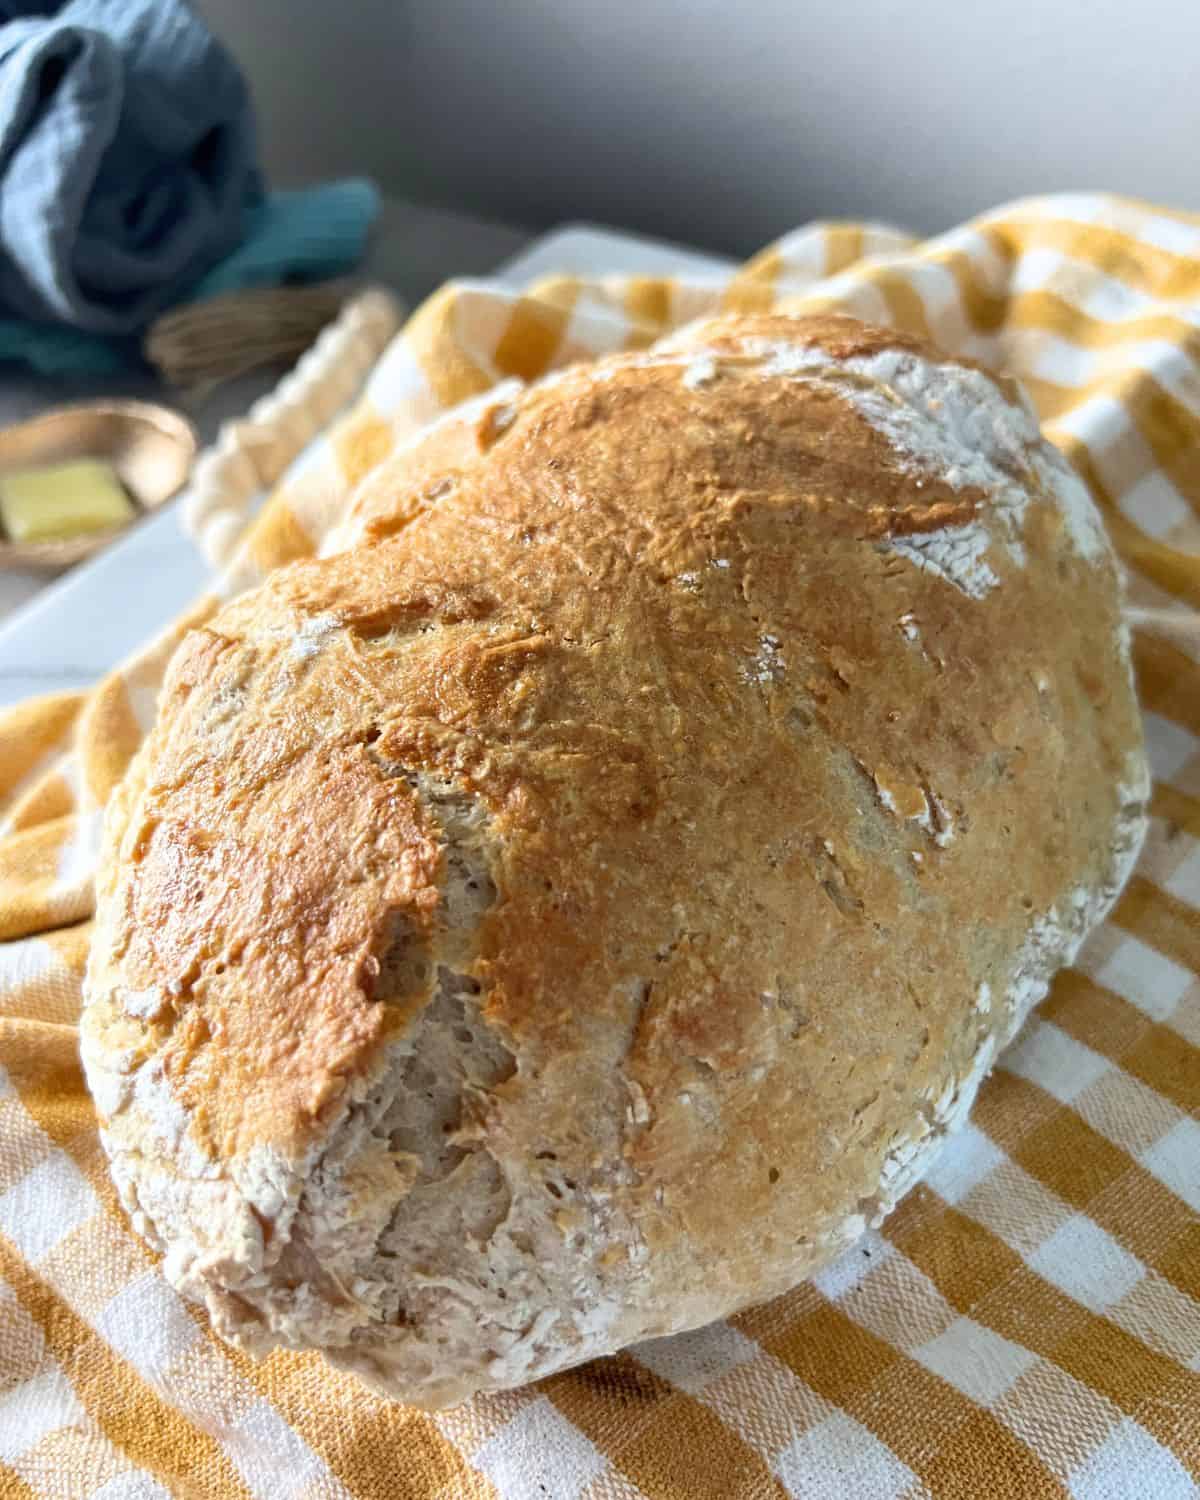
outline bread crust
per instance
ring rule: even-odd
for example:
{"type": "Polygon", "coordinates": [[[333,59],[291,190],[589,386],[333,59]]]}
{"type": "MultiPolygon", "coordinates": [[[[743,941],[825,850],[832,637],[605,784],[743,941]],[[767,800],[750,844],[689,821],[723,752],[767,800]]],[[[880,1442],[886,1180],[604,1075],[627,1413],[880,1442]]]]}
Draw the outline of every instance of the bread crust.
{"type": "Polygon", "coordinates": [[[436,1407],[723,1314],[791,1287],[885,1215],[965,1112],[994,1057],[1121,888],[1141,841],[1148,787],[1115,562],[1081,483],[1045,442],[1015,386],[917,341],[846,319],[761,317],[702,323],[642,356],[619,356],[477,404],[381,466],[357,494],[329,557],[284,568],[184,640],[167,673],[157,723],[108,814],[83,1028],[84,1056],[118,1185],[141,1230],[167,1251],[167,1273],[248,1348],[315,1346],[398,1398],[436,1407]],[[421,1086],[421,1054],[440,1062],[421,1086]]]}

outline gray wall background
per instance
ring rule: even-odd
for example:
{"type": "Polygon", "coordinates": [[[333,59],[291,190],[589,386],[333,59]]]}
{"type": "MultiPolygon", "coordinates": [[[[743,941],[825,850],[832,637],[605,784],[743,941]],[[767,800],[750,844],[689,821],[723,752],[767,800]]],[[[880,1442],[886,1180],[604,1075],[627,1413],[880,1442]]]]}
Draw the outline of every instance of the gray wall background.
{"type": "Polygon", "coordinates": [[[267,166],[280,181],[365,170],[390,191],[540,226],[585,217],[736,252],[749,250],[812,216],[868,216],[931,232],[1011,197],[1063,188],[1106,188],[1200,210],[1200,0],[820,0],[506,0],[199,0],[200,8],[243,61],[259,98],[267,166]]]}

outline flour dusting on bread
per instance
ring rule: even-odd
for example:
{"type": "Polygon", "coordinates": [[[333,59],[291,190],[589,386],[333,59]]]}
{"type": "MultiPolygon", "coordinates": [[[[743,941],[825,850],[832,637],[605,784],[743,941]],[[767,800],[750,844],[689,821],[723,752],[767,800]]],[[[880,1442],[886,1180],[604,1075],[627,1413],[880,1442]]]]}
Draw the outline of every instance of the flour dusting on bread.
{"type": "MultiPolygon", "coordinates": [[[[986,516],[962,525],[894,541],[887,548],[958,587],[972,598],[981,598],[1001,581],[985,559],[993,540],[990,522],[1016,564],[1024,564],[1023,521],[1031,496],[1043,492],[1055,497],[1076,550],[1088,560],[1101,556],[1106,548],[1097,512],[1080,479],[1057,451],[1042,439],[1035,415],[1022,392],[1010,396],[987,373],[956,362],[941,362],[905,349],[887,349],[871,355],[834,358],[820,345],[749,336],[739,340],[734,365],[751,359],[762,378],[799,378],[827,384],[886,436],[899,460],[919,474],[930,473],[951,486],[982,491],[990,497],[986,516]]],[[[691,388],[712,384],[722,370],[720,352],[694,350],[685,366],[683,383],[691,388]]]]}

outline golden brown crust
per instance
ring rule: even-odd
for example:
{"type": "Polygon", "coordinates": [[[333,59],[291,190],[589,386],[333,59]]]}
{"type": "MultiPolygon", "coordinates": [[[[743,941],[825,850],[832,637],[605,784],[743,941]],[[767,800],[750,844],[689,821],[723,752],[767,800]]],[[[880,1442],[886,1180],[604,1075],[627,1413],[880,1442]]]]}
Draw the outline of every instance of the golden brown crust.
{"type": "Polygon", "coordinates": [[[994,540],[986,555],[996,586],[974,599],[889,545],[987,518],[990,494],[910,463],[835,383],[766,377],[745,338],[799,341],[843,362],[898,348],[929,359],[926,345],[843,319],[762,318],[711,324],[676,344],[720,355],[719,377],[688,385],[678,360],[628,359],[570,372],[387,462],[360,492],[350,522],[368,541],[348,553],[284,569],[187,639],[169,673],[140,788],[111,837],[106,950],[95,959],[90,1026],[119,1028],[122,990],[164,992],[141,1038],[160,1057],[198,1148],[224,1162],[265,1146],[296,1162],[426,997],[386,1005],[373,995],[373,975],[399,919],[418,943],[438,924],[444,853],[412,776],[443,777],[487,808],[497,897],[480,926],[475,973],[519,1071],[496,1089],[483,1129],[498,1161],[552,1151],[582,1184],[605,1178],[649,1251],[689,1244],[673,1264],[680,1295],[725,1307],[772,1290],[823,1255],[819,1235],[859,1207],[869,1217],[890,1143],[1005,1029],[1004,997],[1034,919],[1110,879],[1123,776],[1140,753],[1112,560],[1073,549],[1054,497],[1031,480],[1020,554],[994,540]],[[602,1129],[586,1107],[594,1057],[619,1057],[620,1116],[602,1129]]]}

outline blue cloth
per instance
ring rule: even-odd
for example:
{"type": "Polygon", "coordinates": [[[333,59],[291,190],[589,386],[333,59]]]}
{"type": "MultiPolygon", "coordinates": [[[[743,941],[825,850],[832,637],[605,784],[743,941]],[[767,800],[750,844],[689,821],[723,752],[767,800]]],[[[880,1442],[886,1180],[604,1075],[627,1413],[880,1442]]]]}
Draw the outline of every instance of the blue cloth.
{"type": "Polygon", "coordinates": [[[355,180],[305,192],[266,194],[259,176],[253,110],[244,79],[233,60],[183,0],[72,0],[60,5],[0,1],[0,359],[19,359],[51,372],[112,369],[137,356],[138,337],[155,316],[170,306],[221,291],[336,274],[359,259],[379,201],[372,185],[355,180]]]}
{"type": "MultiPolygon", "coordinates": [[[[361,260],[370,226],[379,211],[379,193],[371,183],[358,179],[348,179],[307,190],[270,192],[250,216],[245,241],[197,283],[183,290],[174,302],[194,302],[229,291],[336,276],[361,260]]],[[[20,362],[46,375],[107,374],[130,368],[141,360],[140,336],[123,337],[90,333],[65,325],[44,324],[0,317],[0,362],[20,362]]]]}

